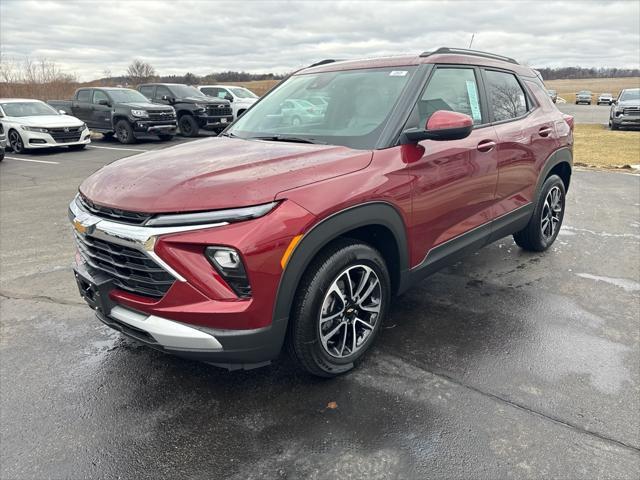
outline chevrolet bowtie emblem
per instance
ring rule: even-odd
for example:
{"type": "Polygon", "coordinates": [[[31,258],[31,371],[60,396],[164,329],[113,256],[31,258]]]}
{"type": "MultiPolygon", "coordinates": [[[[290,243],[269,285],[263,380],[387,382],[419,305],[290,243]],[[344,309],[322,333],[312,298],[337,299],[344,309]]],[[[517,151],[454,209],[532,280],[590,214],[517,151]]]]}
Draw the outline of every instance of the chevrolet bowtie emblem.
{"type": "Polygon", "coordinates": [[[87,230],[87,227],[82,224],[79,220],[75,219],[73,222],[73,225],[76,231],[81,234],[85,234],[87,230]]]}

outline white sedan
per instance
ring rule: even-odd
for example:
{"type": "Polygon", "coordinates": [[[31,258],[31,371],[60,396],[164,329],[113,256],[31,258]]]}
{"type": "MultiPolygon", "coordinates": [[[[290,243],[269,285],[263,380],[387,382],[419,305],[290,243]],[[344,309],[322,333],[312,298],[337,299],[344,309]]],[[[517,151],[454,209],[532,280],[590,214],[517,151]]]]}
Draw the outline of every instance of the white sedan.
{"type": "Polygon", "coordinates": [[[9,145],[15,153],[25,153],[26,150],[33,149],[66,146],[73,150],[80,150],[90,143],[90,132],[85,123],[75,117],[60,113],[42,101],[30,99],[0,99],[0,121],[8,138],[9,145]]]}

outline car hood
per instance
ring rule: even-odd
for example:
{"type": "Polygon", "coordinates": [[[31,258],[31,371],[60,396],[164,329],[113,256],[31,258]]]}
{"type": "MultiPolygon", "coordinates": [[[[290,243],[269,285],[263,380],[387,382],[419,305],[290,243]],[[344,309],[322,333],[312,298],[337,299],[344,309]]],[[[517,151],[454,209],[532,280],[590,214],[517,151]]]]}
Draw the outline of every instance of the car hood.
{"type": "Polygon", "coordinates": [[[171,110],[171,107],[163,105],[155,104],[150,102],[130,102],[126,103],[121,103],[118,105],[123,105],[135,109],[142,109],[163,110],[171,110]]]}
{"type": "Polygon", "coordinates": [[[619,101],[617,105],[620,107],[636,107],[640,106],[640,100],[627,100],[625,101],[619,101]]]}
{"type": "Polygon", "coordinates": [[[218,105],[222,104],[227,105],[230,103],[227,101],[222,99],[216,100],[210,98],[196,97],[186,97],[184,98],[180,98],[176,100],[176,103],[194,103],[212,105],[218,105]]]}
{"type": "Polygon", "coordinates": [[[74,116],[66,115],[57,115],[53,114],[51,115],[43,115],[19,117],[12,117],[12,121],[13,121],[22,125],[41,127],[63,127],[67,126],[72,127],[78,127],[84,123],[74,116]]]}
{"type": "Polygon", "coordinates": [[[372,152],[338,146],[247,140],[218,137],[193,142],[120,160],[105,166],[82,183],[79,191],[97,204],[125,210],[150,213],[212,210],[255,205],[272,201],[281,192],[363,169],[371,162],[372,152]]]}

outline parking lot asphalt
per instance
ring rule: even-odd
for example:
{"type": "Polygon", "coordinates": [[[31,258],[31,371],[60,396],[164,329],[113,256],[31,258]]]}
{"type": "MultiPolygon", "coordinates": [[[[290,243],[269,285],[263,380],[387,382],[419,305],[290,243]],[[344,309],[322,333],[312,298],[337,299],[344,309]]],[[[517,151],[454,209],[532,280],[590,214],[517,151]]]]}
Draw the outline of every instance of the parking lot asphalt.
{"type": "Polygon", "coordinates": [[[610,105],[583,105],[585,104],[576,105],[572,103],[557,103],[556,105],[561,112],[574,116],[574,118],[576,123],[596,124],[608,124],[610,111],[610,105]]]}
{"type": "Polygon", "coordinates": [[[74,249],[66,208],[81,180],[103,165],[142,150],[171,147],[160,142],[142,143],[123,149],[117,143],[96,141],[83,152],[49,152],[23,156],[10,155],[0,166],[0,478],[333,478],[637,478],[640,463],[640,176],[590,171],[576,171],[569,192],[565,224],[555,245],[545,254],[524,253],[508,237],[433,276],[397,300],[373,350],[353,373],[333,380],[318,380],[294,370],[285,355],[268,368],[233,372],[164,355],[126,339],[99,323],[78,296],[71,272],[74,249]]]}

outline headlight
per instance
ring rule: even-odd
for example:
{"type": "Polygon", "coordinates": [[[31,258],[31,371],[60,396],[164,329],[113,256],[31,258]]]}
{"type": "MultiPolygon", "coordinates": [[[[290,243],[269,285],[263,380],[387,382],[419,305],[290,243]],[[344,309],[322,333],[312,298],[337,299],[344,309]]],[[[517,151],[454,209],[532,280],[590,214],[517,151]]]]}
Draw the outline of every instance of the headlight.
{"type": "Polygon", "coordinates": [[[251,297],[251,289],[246,272],[245,268],[239,253],[233,248],[217,246],[210,246],[205,248],[205,256],[227,283],[239,297],[246,298],[251,297]]]}
{"type": "Polygon", "coordinates": [[[194,103],[194,107],[198,109],[204,109],[205,107],[205,105],[196,103],[195,105],[194,103]]]}
{"type": "Polygon", "coordinates": [[[148,112],[145,110],[131,110],[132,117],[133,116],[138,117],[142,117],[144,118],[149,116],[148,112]]]}
{"type": "Polygon", "coordinates": [[[21,128],[26,131],[29,131],[43,133],[48,133],[48,129],[47,128],[35,127],[31,127],[22,125],[21,128]]]}
{"type": "Polygon", "coordinates": [[[86,128],[87,130],[87,126],[86,123],[83,123],[78,129],[78,131],[82,131],[81,132],[85,130],[86,128]]]}
{"type": "Polygon", "coordinates": [[[194,225],[200,225],[218,223],[232,223],[262,217],[274,209],[278,202],[271,202],[271,203],[248,207],[233,209],[181,214],[159,215],[147,221],[144,226],[171,226],[194,225]]]}

